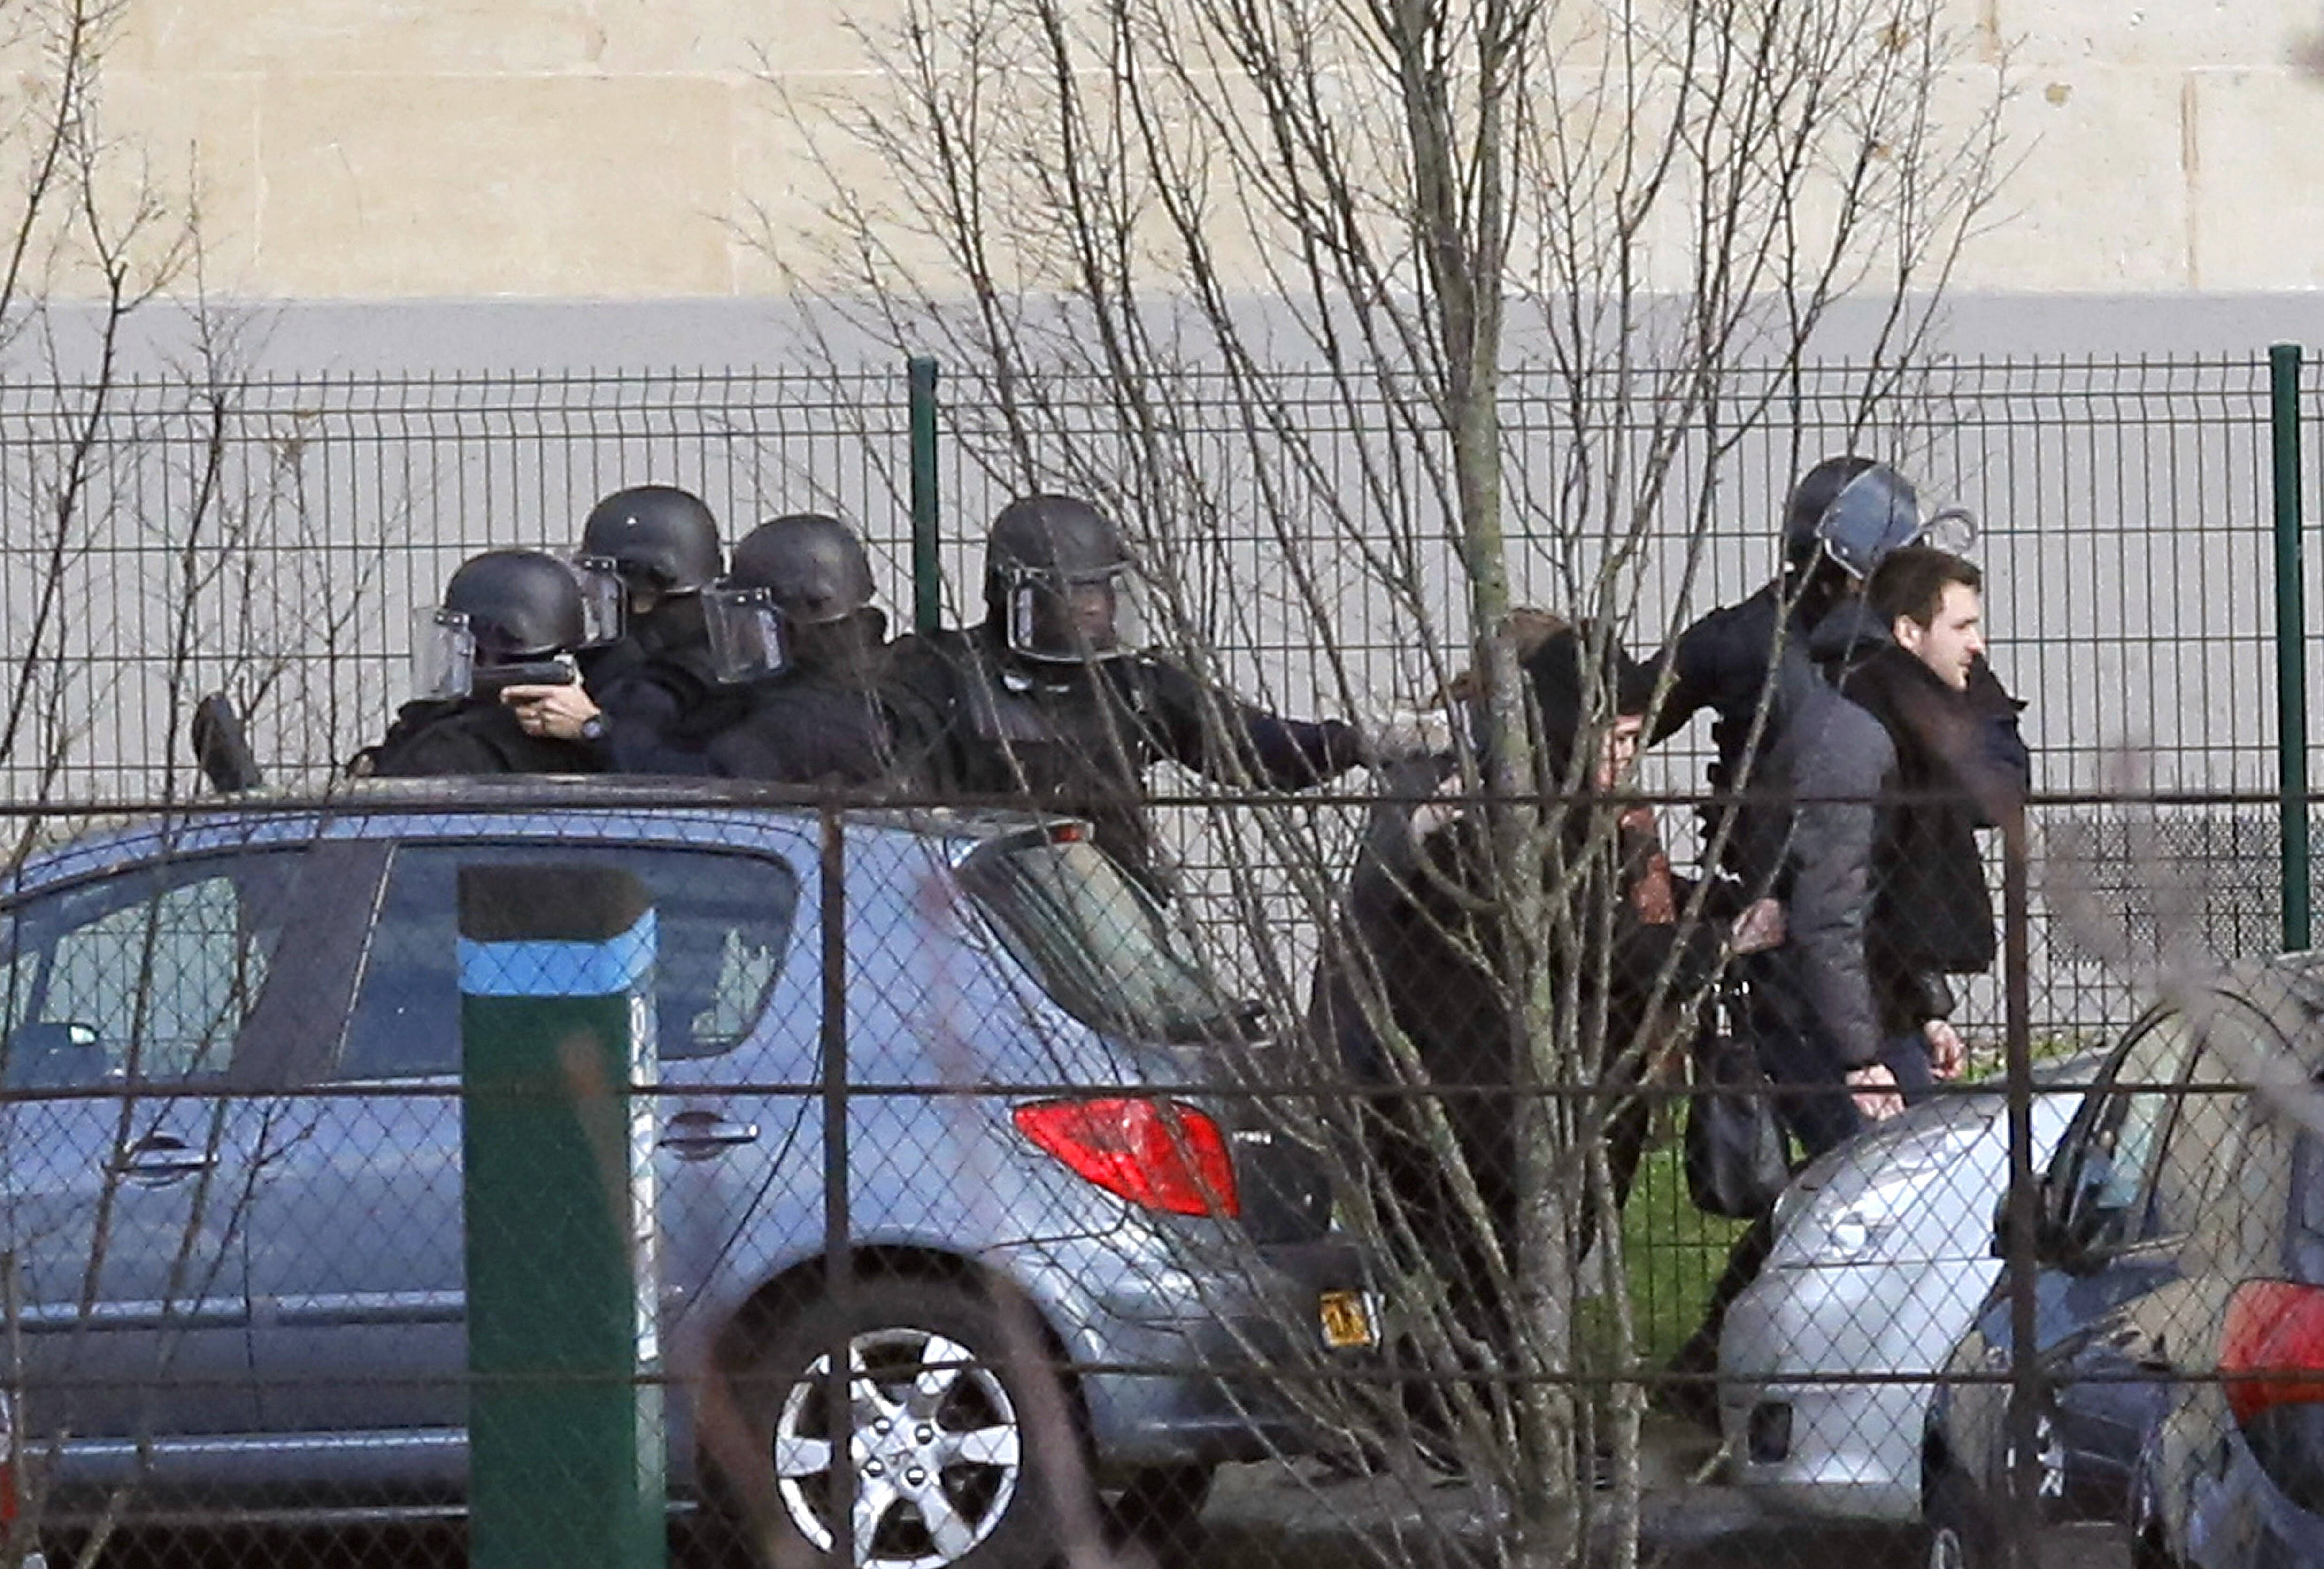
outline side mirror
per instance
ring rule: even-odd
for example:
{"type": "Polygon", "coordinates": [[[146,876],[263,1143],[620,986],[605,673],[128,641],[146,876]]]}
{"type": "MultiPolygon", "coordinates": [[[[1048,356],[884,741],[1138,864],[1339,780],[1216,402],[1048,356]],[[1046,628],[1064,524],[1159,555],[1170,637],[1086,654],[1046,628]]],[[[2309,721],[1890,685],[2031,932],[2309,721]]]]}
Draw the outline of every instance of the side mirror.
{"type": "MultiPolygon", "coordinates": [[[[2040,1262],[2063,1264],[2088,1247],[2103,1230],[2110,1213],[2105,1206],[2105,1192],[2112,1168],[2104,1151],[2091,1150],[2080,1160],[2070,1163],[2061,1150],[2047,1170],[2035,1177],[2033,1189],[2033,1254],[2040,1262]]],[[[1994,1208],[1990,1256],[2006,1260],[2010,1254],[2010,1192],[2006,1183],[1994,1208]]]]}
{"type": "MultiPolygon", "coordinates": [[[[2038,1183],[2034,1188],[2033,1255],[2038,1260],[2053,1261],[2059,1259],[2064,1247],[2064,1231],[2052,1211],[2049,1188],[2038,1183]]],[[[1993,1212],[1989,1256],[2006,1260],[2011,1256],[2011,1195],[2006,1186],[1996,1201],[1993,1212]]]]}
{"type": "Polygon", "coordinates": [[[239,715],[231,699],[223,692],[208,695],[198,703],[190,718],[189,735],[198,763],[213,789],[222,794],[237,794],[262,787],[264,778],[248,742],[239,715]]]}

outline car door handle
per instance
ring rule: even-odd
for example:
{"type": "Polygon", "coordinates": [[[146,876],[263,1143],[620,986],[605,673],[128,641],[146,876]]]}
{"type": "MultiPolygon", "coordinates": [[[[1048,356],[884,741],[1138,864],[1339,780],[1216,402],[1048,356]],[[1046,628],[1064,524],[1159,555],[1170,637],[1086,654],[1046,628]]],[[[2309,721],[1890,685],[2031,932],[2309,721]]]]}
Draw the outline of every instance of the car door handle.
{"type": "Polygon", "coordinates": [[[737,1122],[713,1112],[684,1111],[670,1117],[658,1143],[685,1158],[706,1158],[723,1149],[753,1144],[761,1138],[761,1128],[754,1122],[737,1122]]]}
{"type": "Polygon", "coordinates": [[[218,1159],[214,1153],[195,1148],[167,1135],[153,1135],[138,1140],[123,1149],[110,1168],[114,1173],[141,1183],[159,1186],[215,1168],[218,1159]]]}

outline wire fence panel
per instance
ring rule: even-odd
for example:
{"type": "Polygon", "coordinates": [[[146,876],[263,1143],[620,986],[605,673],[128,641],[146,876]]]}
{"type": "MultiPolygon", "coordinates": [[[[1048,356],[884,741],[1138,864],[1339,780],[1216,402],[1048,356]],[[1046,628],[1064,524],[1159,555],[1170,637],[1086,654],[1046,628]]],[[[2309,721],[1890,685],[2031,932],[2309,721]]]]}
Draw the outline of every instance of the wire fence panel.
{"type": "MultiPolygon", "coordinates": [[[[2301,1542],[2312,1455],[2298,1434],[2317,1372],[2313,1093],[2324,979],[2307,957],[2181,974],[2151,1017],[2075,1054],[2041,1048],[2024,1098],[1990,1062],[1820,1159],[1760,1227],[1700,1213],[1689,1167],[1691,1004],[1659,1023],[1676,1052],[1526,1085],[1480,1060],[1431,1078],[1347,1055],[1344,1038],[1257,1035],[1164,911],[1080,837],[1010,815],[908,816],[770,803],[745,790],[631,791],[547,780],[525,789],[374,783],[331,800],[74,818],[0,891],[7,982],[0,1038],[14,1548],[171,1556],[189,1527],[274,1525],[231,1548],[250,1563],[338,1562],[350,1538],[289,1528],[476,1515],[471,1548],[515,1560],[642,1561],[616,1496],[634,1481],[686,1507],[683,1549],[891,1565],[1193,1553],[1242,1565],[1514,1551],[1529,1489],[1577,1522],[1559,1561],[1740,1550],[1808,1565],[1851,1542],[1920,1563],[1934,1531],[1990,1552],[2087,1522],[2175,1543],[2256,1513],[2301,1542]],[[2024,1239],[2007,1223],[2012,1139],[2039,1186],[2024,1239]],[[571,902],[612,877],[636,892],[601,920],[571,902]],[[1554,1304],[1530,1298],[1509,1273],[1521,1255],[1561,1283],[1554,1304]],[[2039,1358],[2013,1353],[2018,1302],[2041,1306],[2039,1358]],[[1498,1131],[1541,1116],[1546,1166],[1498,1131]],[[2184,1485],[2226,1463],[2241,1502],[2184,1485]],[[1708,1358],[1689,1353],[1711,1312],[1724,1325],[1708,1358]]],[[[1425,1024],[1442,1025],[1459,988],[1421,985],[1425,1024]]],[[[459,1541],[398,1537],[401,1562],[459,1541]]]]}
{"type": "MultiPolygon", "coordinates": [[[[17,1529],[68,1546],[115,1521],[456,1514],[471,1495],[466,1109],[461,869],[582,867],[635,877],[654,907],[652,980],[627,1016],[657,1054],[623,1120],[599,1066],[549,1075],[541,1097],[597,1140],[570,1197],[655,1267],[628,1371],[521,1368],[545,1389],[624,1380],[661,1392],[670,1487],[768,1555],[918,1565],[1197,1546],[1239,1563],[1416,1560],[1450,1543],[1681,1552],[1698,1467],[1726,1478],[1720,1505],[1813,1563],[1775,1509],[1887,1524],[1906,1563],[1948,1529],[1975,1561],[2047,1518],[2146,1533],[2169,1554],[2229,1531],[2276,1532],[2301,1561],[2314,1408],[2313,974],[2272,954],[2279,918],[2266,365],[2238,361],[1946,364],[1920,374],[1861,430],[1862,370],[1828,365],[1734,389],[1730,425],[1772,401],[1782,428],[1690,435],[1638,574],[1635,646],[1765,580],[1787,477],[1827,452],[1872,441],[1981,517],[1996,666],[2022,697],[2035,766],[2030,1097],[2006,1094],[2002,976],[1971,981],[1959,1012],[1974,1080],[1840,1149],[1757,1226],[1700,1212],[1685,1165],[1686,1051],[1515,1082],[1365,1075],[1305,1027],[1367,789],[1255,800],[1176,771],[1157,775],[1181,898],[1157,907],[1077,838],[988,813],[842,813],[754,791],[641,780],[459,790],[379,781],[273,804],[197,798],[183,722],[200,693],[235,692],[278,781],[318,786],[406,696],[410,617],[465,554],[505,543],[568,549],[598,494],[650,478],[698,488],[737,536],[761,516],[821,507],[861,523],[890,606],[910,605],[904,377],[726,374],[0,389],[5,771],[21,867],[0,894],[6,984],[0,1054],[17,1529]],[[2044,1293],[2112,1296],[2029,1357],[2015,1315],[2044,1293]],[[2042,1186],[2029,1233],[2007,1227],[2011,1142],[2042,1186]],[[1475,1142],[1479,1106],[1556,1131],[1543,1141],[1475,1142]],[[1517,1291],[1508,1262],[1548,1246],[1562,1296],[1517,1291]],[[1501,1184],[1563,1204],[1554,1232],[1501,1212],[1501,1184]],[[1706,1362],[1696,1330],[1732,1297],[1706,1362]]],[[[1251,430],[1223,383],[1185,383],[1171,438],[1203,459],[1188,507],[1186,603],[1238,688],[1294,713],[1328,713],[1372,687],[1413,697],[1466,637],[1451,540],[1429,532],[1430,460],[1323,377],[1281,400],[1300,450],[1251,430]],[[1424,593],[1391,595],[1340,521],[1394,504],[1424,593]]],[[[978,614],[981,525],[1006,494],[1054,477],[1010,456],[992,388],[946,369],[942,558],[955,613],[978,614]]],[[[1510,430],[1522,592],[1557,609],[1606,549],[1561,512],[1571,421],[1520,375],[1510,430]]],[[[1697,734],[1649,759],[1663,836],[1684,867],[1705,748],[1697,734]]],[[[1084,440],[1124,429],[1099,388],[1047,390],[1084,440]]],[[[271,1537],[249,1552],[290,1563],[308,1549],[271,1537]]]]}

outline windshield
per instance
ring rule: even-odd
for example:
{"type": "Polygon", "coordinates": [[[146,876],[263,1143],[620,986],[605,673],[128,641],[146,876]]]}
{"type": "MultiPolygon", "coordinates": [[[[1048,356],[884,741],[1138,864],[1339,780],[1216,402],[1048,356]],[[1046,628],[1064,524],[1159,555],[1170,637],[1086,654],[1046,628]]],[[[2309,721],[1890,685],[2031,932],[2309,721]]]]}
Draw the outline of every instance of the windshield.
{"type": "Polygon", "coordinates": [[[960,883],[991,918],[1005,945],[1061,1006],[1088,1024],[1132,1037],[1172,1042],[1242,1037],[1244,1010],[1220,992],[1183,949],[1158,904],[1089,842],[990,844],[972,854],[959,870],[960,883]]]}

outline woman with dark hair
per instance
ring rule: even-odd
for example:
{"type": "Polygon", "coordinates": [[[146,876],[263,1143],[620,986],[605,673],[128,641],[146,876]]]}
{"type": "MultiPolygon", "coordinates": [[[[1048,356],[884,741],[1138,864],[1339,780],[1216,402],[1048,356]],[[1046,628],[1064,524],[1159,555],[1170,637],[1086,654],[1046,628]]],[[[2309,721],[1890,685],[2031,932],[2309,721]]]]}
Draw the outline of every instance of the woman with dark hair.
{"type": "MultiPolygon", "coordinates": [[[[1683,920],[1688,896],[1672,876],[1647,808],[1611,800],[1633,761],[1657,675],[1595,629],[1536,619],[1534,645],[1524,651],[1542,816],[1523,873],[1506,876],[1486,812],[1448,801],[1384,803],[1350,884],[1342,924],[1319,973],[1311,1020],[1358,1082],[1380,1090],[1366,1097],[1363,1142],[1375,1199],[1396,1209],[1429,1266],[1445,1276],[1462,1320],[1493,1343],[1506,1324],[1492,1253],[1511,1268],[1526,1202],[1519,1166],[1521,1130],[1565,1126],[1557,1168],[1540,1168],[1540,1180],[1572,1195],[1590,1191],[1585,1153],[1601,1140],[1616,1206],[1626,1198],[1651,1124],[1651,1102],[1634,1092],[1689,1040],[1696,1004],[1727,952],[1768,947],[1782,939],[1780,910],[1766,900],[1728,921],[1683,920]],[[1547,968],[1558,1044],[1522,1038],[1512,996],[1526,981],[1526,955],[1547,968]],[[1429,1101],[1440,1102],[1460,1160],[1489,1222],[1489,1238],[1463,1210],[1457,1183],[1430,1133],[1429,1101]],[[1538,930],[1516,930],[1510,908],[1521,893],[1539,911],[1538,930]],[[1573,1096],[1577,1084],[1605,1093],[1573,1096]]],[[[1594,1204],[1569,1204],[1577,1259],[1594,1235],[1594,1204]]]]}

